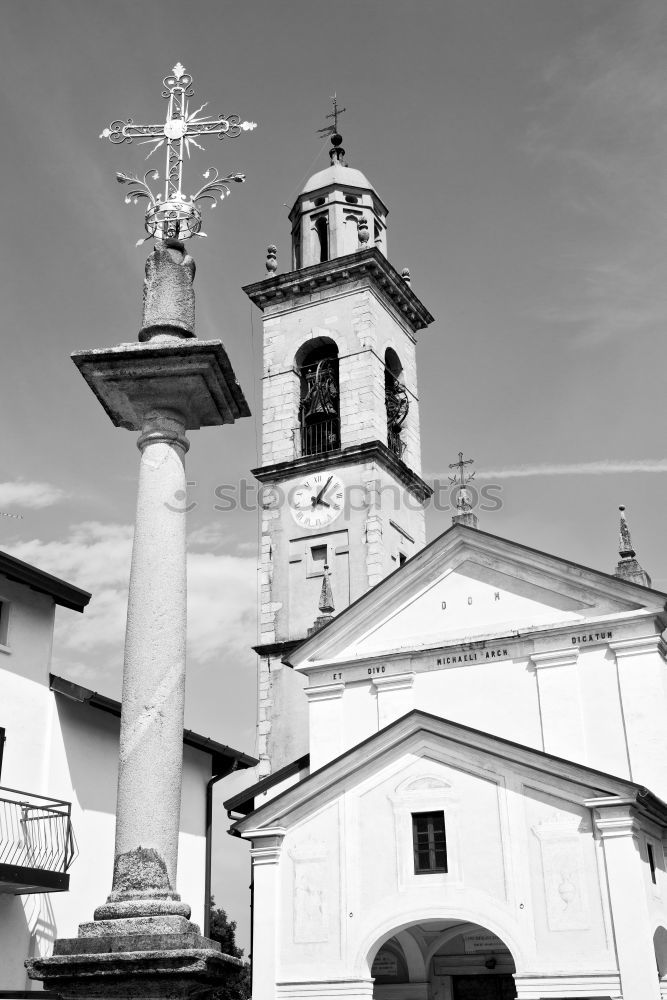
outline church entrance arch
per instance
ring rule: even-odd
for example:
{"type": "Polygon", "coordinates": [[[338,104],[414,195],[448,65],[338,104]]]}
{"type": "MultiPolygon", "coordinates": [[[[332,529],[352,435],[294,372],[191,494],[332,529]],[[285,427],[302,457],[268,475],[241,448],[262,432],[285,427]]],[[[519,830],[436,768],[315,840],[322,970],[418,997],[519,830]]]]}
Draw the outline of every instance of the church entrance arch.
{"type": "Polygon", "coordinates": [[[428,919],[402,928],[376,945],[370,955],[374,1000],[512,1000],[517,996],[514,982],[515,962],[507,945],[493,931],[473,922],[453,919],[441,920],[428,919]]]}

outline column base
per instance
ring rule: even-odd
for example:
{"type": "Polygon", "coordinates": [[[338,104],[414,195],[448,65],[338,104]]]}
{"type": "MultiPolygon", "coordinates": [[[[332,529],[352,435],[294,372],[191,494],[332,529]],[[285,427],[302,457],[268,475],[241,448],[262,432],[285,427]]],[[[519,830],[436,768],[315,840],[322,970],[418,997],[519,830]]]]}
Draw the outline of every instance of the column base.
{"type": "Polygon", "coordinates": [[[80,925],[78,937],[57,939],[52,957],[29,959],[26,964],[30,978],[43,981],[45,989],[55,991],[65,1000],[92,1000],[97,997],[111,1000],[178,1000],[189,997],[204,998],[213,990],[221,987],[242,964],[241,960],[222,953],[219,944],[201,935],[199,927],[183,916],[163,915],[102,920],[80,925]]]}

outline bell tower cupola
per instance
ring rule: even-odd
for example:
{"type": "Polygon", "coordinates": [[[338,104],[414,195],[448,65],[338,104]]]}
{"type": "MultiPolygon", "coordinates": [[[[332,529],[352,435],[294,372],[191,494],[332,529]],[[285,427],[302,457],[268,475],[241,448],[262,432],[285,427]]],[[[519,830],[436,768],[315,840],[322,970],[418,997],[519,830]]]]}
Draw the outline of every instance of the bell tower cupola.
{"type": "MultiPolygon", "coordinates": [[[[293,205],[289,217],[292,227],[292,265],[295,270],[337,258],[373,246],[387,256],[386,223],[388,209],[372,185],[361,171],[347,165],[341,135],[333,125],[319,131],[331,134],[330,165],[312,176],[307,182],[293,205]]],[[[344,109],[338,109],[334,99],[335,120],[344,109]]]]}

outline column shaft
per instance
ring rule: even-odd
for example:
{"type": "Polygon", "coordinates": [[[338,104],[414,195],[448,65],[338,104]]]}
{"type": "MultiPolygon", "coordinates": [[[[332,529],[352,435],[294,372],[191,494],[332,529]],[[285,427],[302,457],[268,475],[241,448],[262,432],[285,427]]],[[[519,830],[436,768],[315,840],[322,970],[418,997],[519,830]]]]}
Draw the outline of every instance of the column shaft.
{"type": "Polygon", "coordinates": [[[186,618],[186,519],[182,510],[186,487],[184,455],[188,445],[182,420],[175,414],[162,411],[148,418],[138,444],[142,451],[128,602],[123,682],[114,873],[112,900],[176,895],[177,858],[182,777],[186,618]]]}

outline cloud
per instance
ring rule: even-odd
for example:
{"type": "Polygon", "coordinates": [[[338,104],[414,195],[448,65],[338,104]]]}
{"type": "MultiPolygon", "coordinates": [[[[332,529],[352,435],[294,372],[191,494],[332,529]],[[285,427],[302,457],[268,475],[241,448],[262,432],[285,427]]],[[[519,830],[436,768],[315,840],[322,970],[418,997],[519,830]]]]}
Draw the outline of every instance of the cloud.
{"type": "Polygon", "coordinates": [[[64,490],[52,484],[40,482],[19,481],[0,483],[0,507],[18,507],[35,509],[49,507],[65,499],[68,495],[64,490]]]}
{"type": "Polygon", "coordinates": [[[487,470],[478,472],[475,478],[482,480],[492,480],[547,476],[584,475],[603,475],[625,473],[660,473],[667,472],[667,458],[663,459],[648,459],[625,461],[606,460],[578,463],[558,464],[545,463],[487,470]]]}
{"type": "MultiPolygon", "coordinates": [[[[90,521],[73,526],[66,538],[49,541],[35,539],[19,543],[8,549],[12,554],[93,593],[92,601],[82,616],[58,608],[54,641],[53,670],[115,696],[119,694],[133,530],[130,526],[90,521]]],[[[247,657],[249,648],[256,639],[257,576],[256,558],[207,551],[188,553],[188,649],[189,669],[201,668],[220,658],[247,657]]]]}
{"type": "Polygon", "coordinates": [[[554,196],[566,210],[575,233],[571,246],[559,262],[568,289],[561,306],[546,308],[540,317],[569,331],[580,346],[594,346],[616,337],[661,331],[667,321],[667,229],[663,207],[667,202],[667,6],[660,0],[639,0],[634,4],[603,7],[594,28],[580,35],[568,51],[561,51],[543,73],[544,98],[532,121],[525,145],[539,169],[554,168],[554,196]]]}

